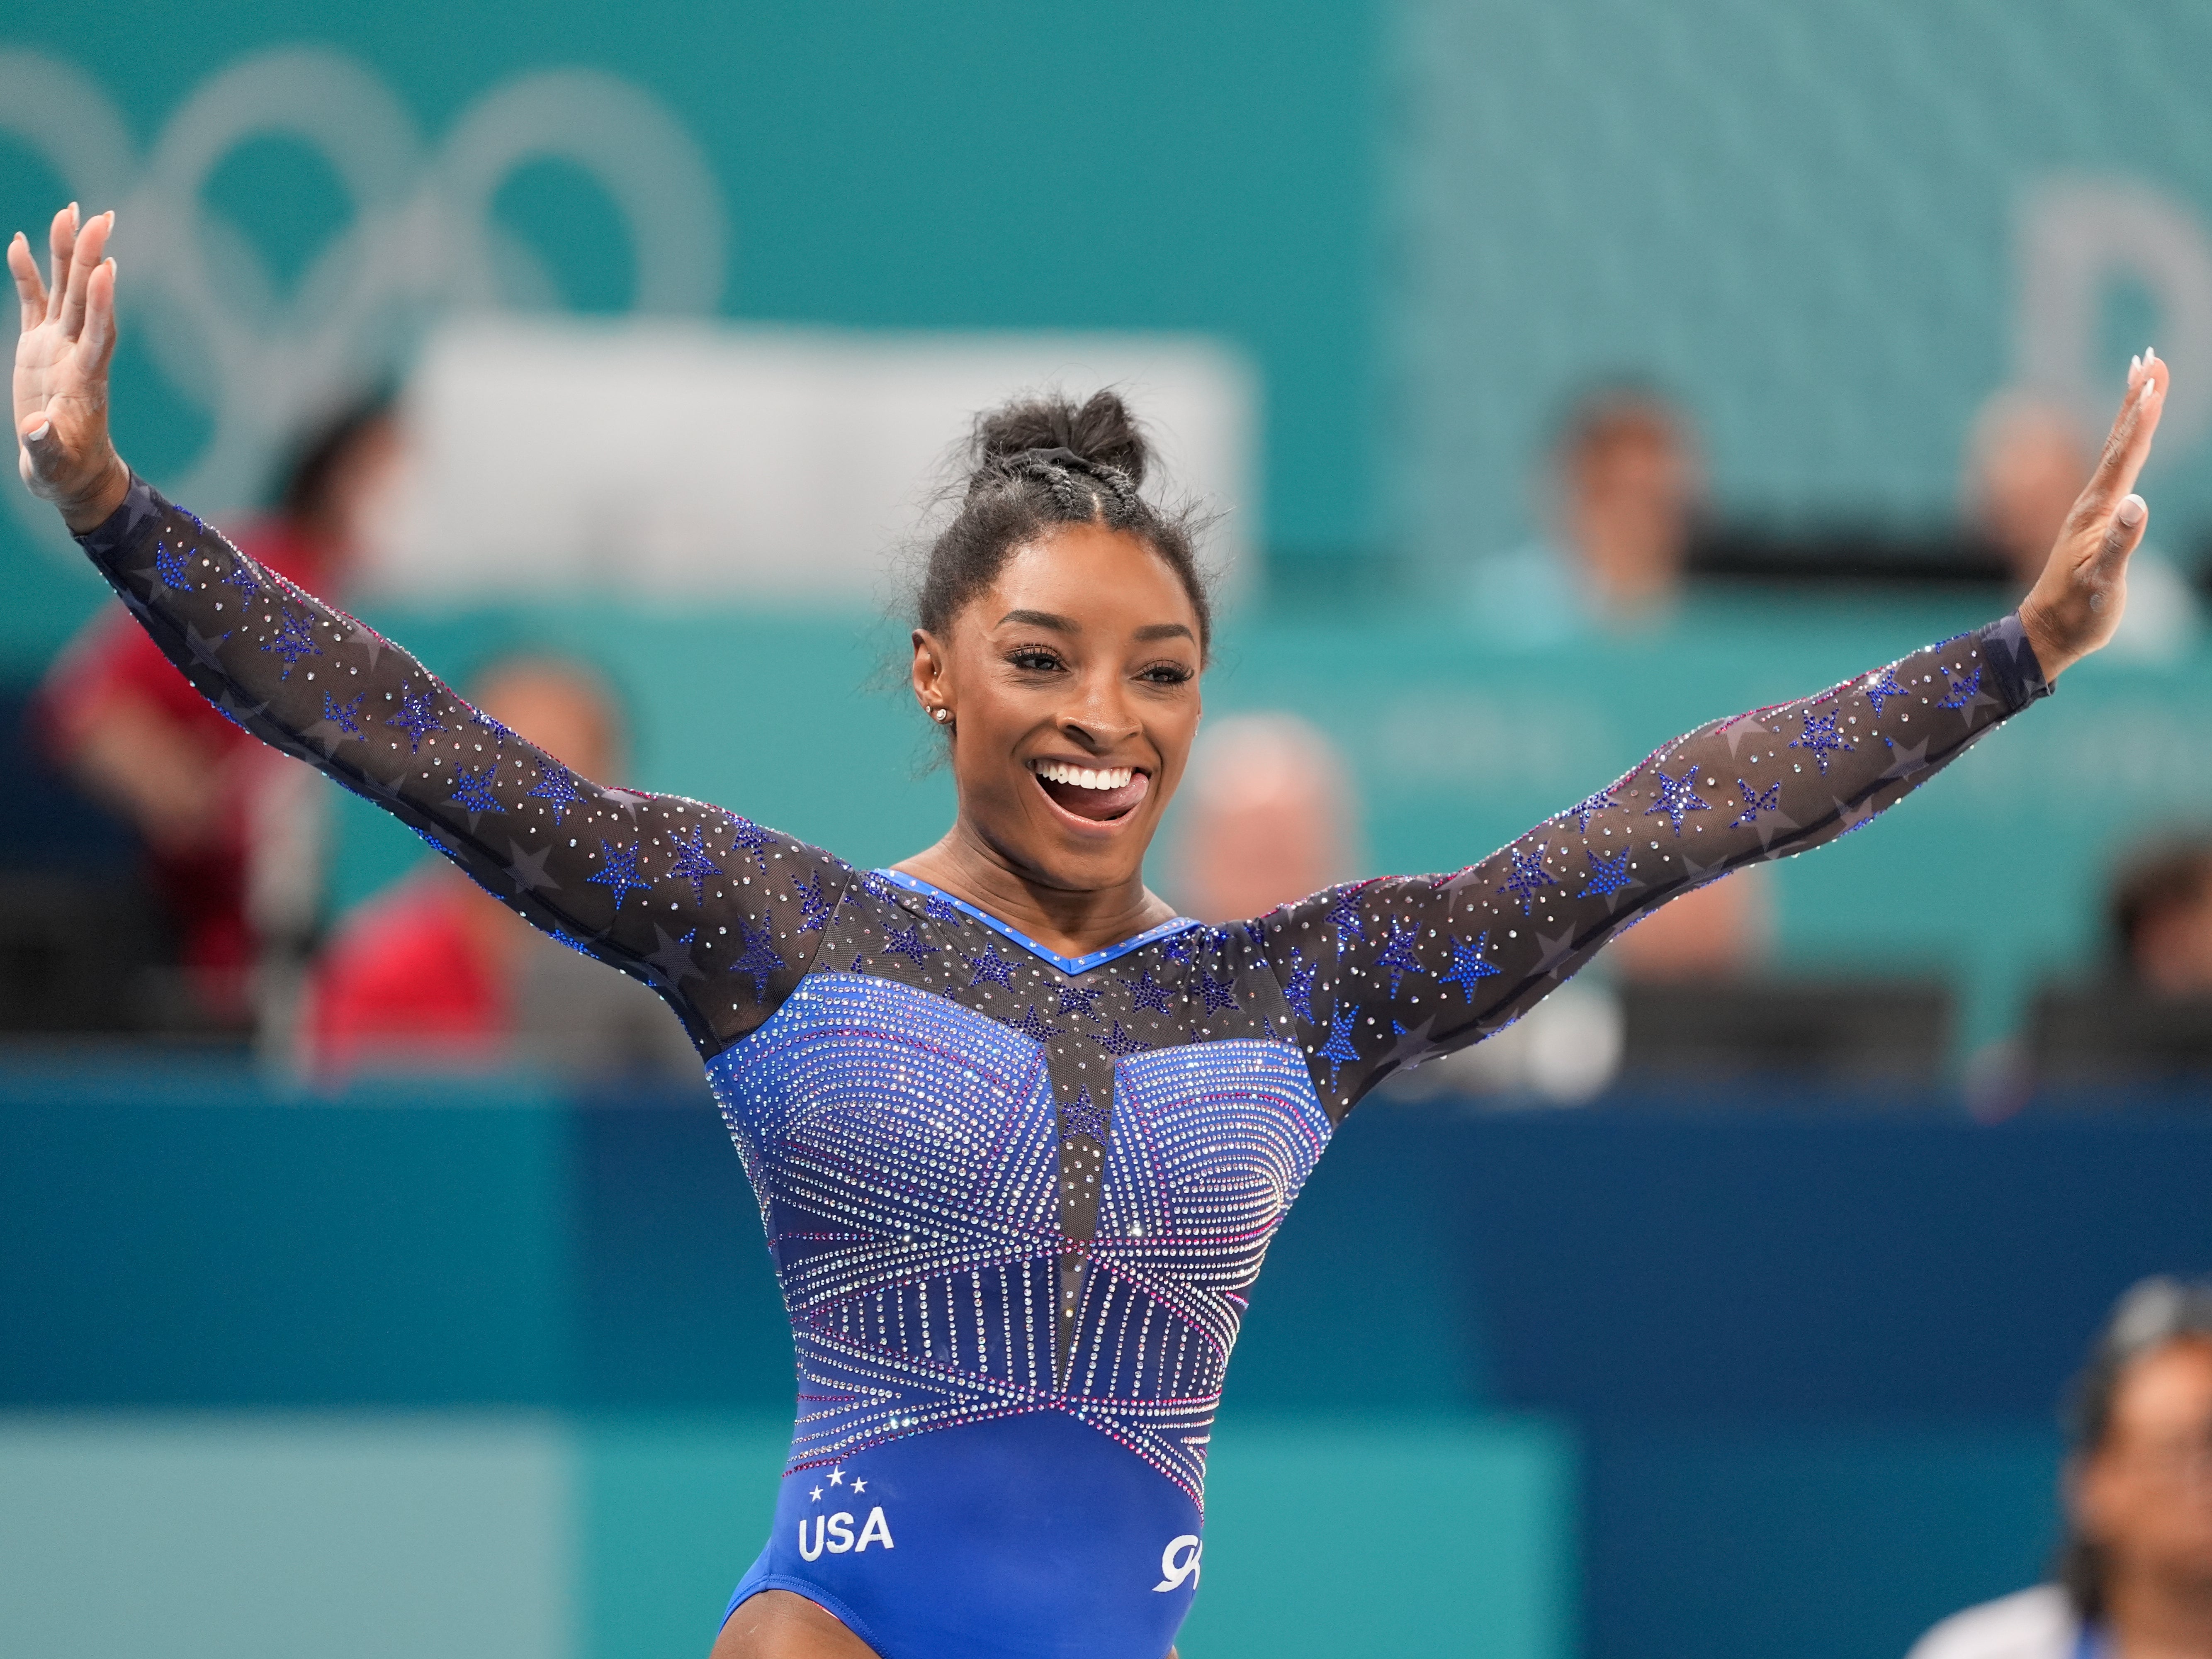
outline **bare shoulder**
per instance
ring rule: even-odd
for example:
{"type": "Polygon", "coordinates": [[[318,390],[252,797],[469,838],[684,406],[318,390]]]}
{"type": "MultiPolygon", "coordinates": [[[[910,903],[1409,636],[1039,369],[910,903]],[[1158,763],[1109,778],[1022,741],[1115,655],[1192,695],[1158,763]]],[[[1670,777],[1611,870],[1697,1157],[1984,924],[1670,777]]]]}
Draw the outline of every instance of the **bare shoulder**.
{"type": "Polygon", "coordinates": [[[2047,1583],[1966,1609],[1936,1624],[1913,1647],[1906,1659],[2069,1659],[2077,1633],[2075,1617],[2063,1589],[2047,1583]]]}

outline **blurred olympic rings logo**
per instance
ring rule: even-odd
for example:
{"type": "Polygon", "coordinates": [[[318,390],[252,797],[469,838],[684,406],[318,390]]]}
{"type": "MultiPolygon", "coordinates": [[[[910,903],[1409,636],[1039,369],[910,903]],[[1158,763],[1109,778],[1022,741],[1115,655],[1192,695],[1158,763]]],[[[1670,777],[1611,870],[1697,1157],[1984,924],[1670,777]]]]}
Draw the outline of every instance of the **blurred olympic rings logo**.
{"type": "MultiPolygon", "coordinates": [[[[197,459],[166,480],[180,497],[219,507],[248,499],[276,453],[337,404],[389,373],[405,346],[441,313],[558,304],[556,286],[530,248],[497,227],[491,209],[497,192],[525,165],[551,159],[580,169],[605,192],[628,229],[636,313],[709,315],[718,308],[725,277],[726,228],[720,186],[698,145],[659,101],[630,82],[597,71],[570,70],[526,74],[494,87],[464,110],[434,149],[387,86],[356,60],[319,49],[280,49],[245,58],[202,83],[171,117],[143,158],[108,95],[75,65],[31,52],[0,52],[0,129],[43,158],[88,214],[115,206],[125,314],[171,381],[213,415],[213,429],[197,459]],[[288,297],[279,295],[258,252],[202,199],[207,183],[227,158],[250,141],[275,137],[302,143],[326,161],[351,200],[353,218],[313,257],[288,297]]],[[[25,227],[43,258],[43,225],[25,227]]],[[[27,516],[46,532],[52,514],[27,516]]]]}

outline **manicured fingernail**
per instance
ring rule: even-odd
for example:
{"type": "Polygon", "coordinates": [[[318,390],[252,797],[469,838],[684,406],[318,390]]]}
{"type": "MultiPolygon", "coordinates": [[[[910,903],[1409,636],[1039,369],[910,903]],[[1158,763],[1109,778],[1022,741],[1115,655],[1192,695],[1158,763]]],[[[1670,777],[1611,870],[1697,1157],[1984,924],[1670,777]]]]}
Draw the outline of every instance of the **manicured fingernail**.
{"type": "Polygon", "coordinates": [[[2118,510],[2117,516],[2122,525],[2131,528],[2142,522],[2147,512],[2147,505],[2139,495],[2130,494],[2124,499],[2118,510]]]}
{"type": "Polygon", "coordinates": [[[2131,358],[2130,378],[2131,381],[2141,369],[2142,363],[2142,358],[2139,353],[2131,358]]]}
{"type": "Polygon", "coordinates": [[[35,443],[45,441],[51,432],[51,422],[49,422],[34,428],[27,434],[27,441],[35,443]]]}
{"type": "Polygon", "coordinates": [[[2144,355],[2146,363],[2157,361],[2154,348],[2147,348],[2144,355]]]}

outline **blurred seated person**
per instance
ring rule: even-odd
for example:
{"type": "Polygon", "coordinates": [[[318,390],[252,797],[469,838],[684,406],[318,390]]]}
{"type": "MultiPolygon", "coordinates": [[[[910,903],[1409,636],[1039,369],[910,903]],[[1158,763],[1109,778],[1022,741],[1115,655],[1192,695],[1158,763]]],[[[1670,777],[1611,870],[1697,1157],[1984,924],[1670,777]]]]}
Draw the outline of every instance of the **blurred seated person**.
{"type": "Polygon", "coordinates": [[[2139,1283],[2120,1300],[2077,1383],[2070,1416],[2070,1450],[2062,1486],[2067,1527],[2057,1583],[2040,1586],[1966,1610],[1936,1625],[1911,1650],[1908,1659],[2212,1659],[2212,1284],[2160,1279],[2139,1283]]]}
{"type": "Polygon", "coordinates": [[[1473,586],[1476,620],[1484,631],[1525,646],[1556,643],[1603,631],[1620,632],[1653,626],[1668,620],[1680,594],[1687,553],[1705,510],[1705,477],[1697,437],[1688,418],[1674,402],[1652,387],[1626,382],[1597,387],[1575,401],[1548,450],[1541,491],[1543,538],[1479,564],[1473,586]]]}
{"type": "MultiPolygon", "coordinates": [[[[362,1072],[495,1068],[514,1065],[585,1074],[662,1073],[695,1083],[698,1060],[673,1012],[644,984],[612,974],[532,927],[480,890],[444,858],[428,858],[421,867],[345,915],[310,976],[303,1036],[311,1072],[331,1083],[362,1072]]],[[[478,676],[472,699],[484,713],[543,748],[581,776],[607,779],[625,772],[621,717],[605,684],[586,666],[554,656],[505,658],[478,676]]]]}
{"type": "Polygon", "coordinates": [[[2039,993],[2028,1026],[2033,1071],[2045,1080],[2095,1083],[2148,1075],[2212,1073],[2212,838],[2192,836],[2148,844],[2124,859],[2116,874],[2106,906],[2112,966],[2103,978],[2083,984],[2047,986],[2039,993]]]}
{"type": "Polygon", "coordinates": [[[1204,921],[1224,922],[1253,916],[1350,878],[1354,863],[1357,813],[1348,774],[1334,746],[1316,727],[1292,714],[1265,712],[1232,715],[1206,726],[1194,749],[1176,807],[1180,819],[1175,864],[1180,909],[1204,921]]]}
{"type": "MultiPolygon", "coordinates": [[[[2040,573],[2096,459],[2094,445],[2072,412],[2057,400],[2021,390],[2003,390],[1990,397],[1976,416],[1966,447],[1960,487],[1962,511],[1969,532],[1998,553],[2023,594],[2040,573]]],[[[2152,661],[2170,660],[2193,644],[2199,629],[2199,609],[2185,576],[2153,544],[2144,545],[2131,562],[2126,613],[2110,648],[2118,657],[2152,661]]]]}
{"type": "MultiPolygon", "coordinates": [[[[243,1030],[255,1021],[255,973],[274,928],[306,935],[319,901],[313,778],[216,713],[119,606],[104,605],[49,671],[33,716],[43,742],[78,785],[135,828],[144,846],[147,884],[167,915],[199,1018],[215,1026],[243,1030]]],[[[243,550],[311,592],[341,598],[400,458],[400,437],[388,400],[376,399],[349,410],[309,441],[289,469],[274,511],[238,538],[243,550]]]]}

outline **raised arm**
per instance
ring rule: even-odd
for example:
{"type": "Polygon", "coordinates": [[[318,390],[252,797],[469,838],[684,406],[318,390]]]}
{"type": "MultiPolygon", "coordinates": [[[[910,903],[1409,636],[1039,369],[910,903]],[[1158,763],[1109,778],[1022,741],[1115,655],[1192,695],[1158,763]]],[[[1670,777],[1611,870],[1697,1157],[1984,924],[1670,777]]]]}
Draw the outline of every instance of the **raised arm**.
{"type": "Polygon", "coordinates": [[[1385,878],[1319,893],[1252,924],[1283,985],[1323,1104],[1338,1118],[1389,1073],[1474,1042],[1510,1023],[1590,959],[1607,941],[1657,905],[1748,864],[1805,851],[1864,825],[2050,688],[2058,672],[2108,641],[2124,608],[2125,565],[2147,526],[2147,507],[2132,491],[2162,407],[2164,365],[2138,359],[2110,441],[2037,586],[2016,614],[1802,700],[1718,720],[1660,748],[1624,776],[1479,863],[1449,875],[1385,878]]]}
{"type": "Polygon", "coordinates": [[[27,484],[55,502],[100,572],[161,650],[228,719],[394,814],[532,924],[660,990],[710,1055],[764,1021],[803,974],[850,872],[830,856],[724,811],[687,800],[608,787],[585,779],[468,704],[398,647],[260,565],[129,473],[107,439],[106,368],[114,341],[112,262],[100,259],[111,215],[77,230],[73,209],[56,220],[52,290],[46,289],[20,235],[9,251],[25,315],[14,381],[21,470],[27,484]]]}

